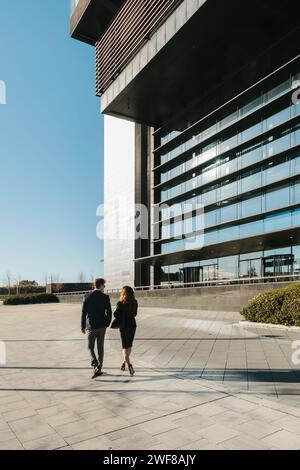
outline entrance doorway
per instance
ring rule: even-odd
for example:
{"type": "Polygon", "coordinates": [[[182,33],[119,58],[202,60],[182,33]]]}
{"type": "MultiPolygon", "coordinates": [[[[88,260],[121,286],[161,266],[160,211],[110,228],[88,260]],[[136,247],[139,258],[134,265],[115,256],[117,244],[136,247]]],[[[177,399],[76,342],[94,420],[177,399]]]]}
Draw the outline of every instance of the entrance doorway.
{"type": "Polygon", "coordinates": [[[264,277],[272,276],[289,275],[293,273],[294,255],[290,254],[285,254],[281,255],[274,255],[263,258],[263,272],[264,277]]]}
{"type": "Polygon", "coordinates": [[[181,279],[182,278],[183,279],[183,283],[186,284],[198,282],[201,280],[200,277],[200,272],[201,268],[199,267],[187,267],[181,269],[182,273],[181,279]]]}
{"type": "Polygon", "coordinates": [[[213,280],[217,280],[218,276],[218,264],[212,265],[191,267],[181,268],[183,282],[186,284],[208,281],[213,280]]]}

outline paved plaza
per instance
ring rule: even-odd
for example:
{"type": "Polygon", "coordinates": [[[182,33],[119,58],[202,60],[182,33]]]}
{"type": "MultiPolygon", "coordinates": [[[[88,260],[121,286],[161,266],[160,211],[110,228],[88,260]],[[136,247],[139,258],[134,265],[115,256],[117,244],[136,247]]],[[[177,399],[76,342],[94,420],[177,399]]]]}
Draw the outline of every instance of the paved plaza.
{"type": "Polygon", "coordinates": [[[0,449],[227,449],[300,449],[300,365],[292,365],[292,342],[300,339],[300,331],[246,326],[239,325],[240,315],[234,313],[148,308],[140,309],[133,361],[137,374],[132,378],[118,369],[122,361],[118,332],[110,330],[106,340],[105,376],[92,381],[85,336],[80,333],[80,304],[55,304],[39,306],[0,307],[0,340],[5,341],[7,352],[7,365],[0,368],[0,449]]]}

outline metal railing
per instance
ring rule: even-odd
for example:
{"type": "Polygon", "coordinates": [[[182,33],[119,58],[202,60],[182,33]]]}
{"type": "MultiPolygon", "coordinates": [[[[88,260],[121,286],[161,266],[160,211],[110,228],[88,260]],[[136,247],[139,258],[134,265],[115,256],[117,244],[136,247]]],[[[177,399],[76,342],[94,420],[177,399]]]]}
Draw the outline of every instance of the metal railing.
{"type": "MultiPolygon", "coordinates": [[[[288,275],[269,276],[261,277],[253,277],[229,279],[210,280],[198,282],[180,283],[173,283],[157,285],[151,285],[145,286],[135,287],[135,291],[146,291],[163,290],[176,289],[191,288],[212,287],[216,287],[238,285],[247,285],[258,284],[275,283],[273,282],[282,283],[288,283],[300,281],[300,274],[290,274],[288,275]]],[[[61,296],[84,295],[92,291],[82,291],[81,292],[59,293],[55,295],[61,296]]],[[[114,288],[112,289],[107,289],[105,293],[112,294],[117,294],[121,292],[121,288],[114,288]]]]}
{"type": "Polygon", "coordinates": [[[149,0],[145,1],[137,0],[127,0],[121,8],[111,23],[96,44],[96,68],[97,72],[96,87],[97,95],[101,96],[104,92],[117,77],[127,64],[148,40],[161,23],[168,17],[183,0],[149,0]]]}

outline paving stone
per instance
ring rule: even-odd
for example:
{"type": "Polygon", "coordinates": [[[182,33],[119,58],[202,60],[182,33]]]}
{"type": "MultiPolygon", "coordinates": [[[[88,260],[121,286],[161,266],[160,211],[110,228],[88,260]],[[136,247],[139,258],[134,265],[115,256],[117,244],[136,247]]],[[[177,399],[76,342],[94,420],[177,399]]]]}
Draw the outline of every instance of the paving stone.
{"type": "Polygon", "coordinates": [[[99,432],[102,434],[109,433],[115,431],[128,427],[129,425],[128,421],[122,417],[117,416],[117,417],[105,419],[102,421],[98,423],[94,423],[95,428],[99,429],[99,432]]]}
{"type": "Polygon", "coordinates": [[[0,443],[2,443],[11,439],[13,439],[15,438],[15,434],[9,429],[2,431],[0,431],[0,443]]]}
{"type": "Polygon", "coordinates": [[[252,420],[245,422],[235,426],[235,429],[240,432],[240,434],[244,433],[249,435],[253,437],[253,438],[260,439],[281,430],[281,427],[275,426],[274,423],[272,424],[264,422],[260,420],[252,420]]]}
{"type": "Polygon", "coordinates": [[[204,438],[208,439],[211,442],[215,444],[221,443],[224,441],[237,436],[241,434],[240,433],[234,429],[231,428],[227,426],[225,426],[221,424],[216,424],[199,430],[199,434],[204,438]]]}
{"type": "Polygon", "coordinates": [[[111,441],[107,438],[103,436],[101,436],[74,444],[73,443],[72,448],[75,450],[108,450],[117,449],[117,448],[112,441],[111,441]]]}
{"type": "Polygon", "coordinates": [[[28,408],[29,405],[27,401],[24,400],[19,398],[17,401],[11,402],[1,405],[0,406],[0,413],[2,414],[10,411],[14,411],[18,409],[21,409],[28,408]]]}
{"type": "Polygon", "coordinates": [[[281,430],[273,434],[262,439],[263,442],[272,447],[275,447],[282,450],[300,450],[300,436],[285,430],[281,430]]]}
{"type": "Polygon", "coordinates": [[[32,408],[20,408],[20,409],[9,411],[6,413],[2,413],[3,419],[4,419],[8,422],[14,421],[17,420],[28,417],[34,416],[38,413],[32,408]]]}
{"type": "Polygon", "coordinates": [[[24,448],[20,442],[20,441],[15,438],[11,438],[13,439],[5,440],[7,441],[0,442],[0,450],[24,450],[24,448]]]}
{"type": "Polygon", "coordinates": [[[69,437],[77,434],[84,433],[86,430],[88,433],[93,426],[89,423],[80,419],[78,420],[73,422],[62,424],[57,425],[53,425],[53,427],[58,434],[65,438],[65,437],[69,437]]]}
{"type": "Polygon", "coordinates": [[[45,421],[51,426],[56,427],[60,425],[71,423],[80,419],[79,415],[78,415],[71,411],[67,411],[54,415],[45,418],[45,421]]]}
{"type": "Polygon", "coordinates": [[[52,428],[44,422],[44,420],[37,416],[29,417],[15,421],[10,422],[10,426],[21,442],[25,442],[30,440],[37,439],[41,437],[48,436],[54,433],[52,428]]]}
{"type": "Polygon", "coordinates": [[[155,436],[156,437],[161,441],[166,444],[167,448],[171,445],[175,447],[172,448],[176,448],[179,446],[183,446],[199,440],[200,436],[185,429],[181,428],[179,428],[162,433],[155,436]]]}
{"type": "Polygon", "coordinates": [[[9,431],[10,429],[10,428],[7,422],[2,420],[1,418],[0,423],[0,432],[3,431],[3,432],[5,431],[9,431]]]}
{"type": "Polygon", "coordinates": [[[39,415],[40,415],[45,418],[57,415],[57,414],[69,411],[69,408],[63,404],[58,404],[60,405],[49,406],[51,407],[42,408],[38,410],[39,415]]]}
{"type": "Polygon", "coordinates": [[[219,401],[215,401],[208,403],[207,403],[195,408],[194,409],[193,411],[201,416],[206,416],[210,417],[227,411],[227,408],[225,408],[221,405],[222,401],[223,400],[217,400],[219,401]]]}
{"type": "Polygon", "coordinates": [[[235,397],[227,397],[222,400],[221,406],[223,407],[239,413],[247,413],[254,409],[255,409],[256,405],[248,401],[240,399],[238,399],[235,397]]]}
{"type": "Polygon", "coordinates": [[[252,437],[248,435],[241,435],[239,436],[238,436],[222,442],[222,447],[223,447],[228,450],[267,450],[271,448],[268,444],[252,437]]]}
{"type": "Polygon", "coordinates": [[[226,411],[216,414],[215,414],[211,417],[211,421],[215,421],[217,423],[225,425],[228,424],[232,427],[235,428],[235,426],[249,420],[249,414],[247,413],[239,413],[234,411],[228,410],[224,410],[226,411]]]}
{"type": "Polygon", "coordinates": [[[112,432],[107,435],[111,441],[114,441],[119,439],[131,437],[134,439],[134,436],[141,438],[142,437],[148,437],[150,433],[145,432],[140,426],[131,426],[131,427],[124,429],[112,432]]]}
{"type": "Polygon", "coordinates": [[[90,422],[94,422],[110,418],[116,417],[116,414],[111,410],[104,408],[95,408],[95,409],[88,411],[83,412],[83,414],[80,409],[79,411],[80,417],[81,417],[85,420],[90,422]]]}
{"type": "Polygon", "coordinates": [[[204,427],[214,423],[214,421],[212,418],[204,417],[200,416],[200,414],[196,413],[185,416],[185,417],[181,418],[178,418],[174,420],[174,425],[176,425],[179,427],[186,427],[187,429],[191,429],[191,428],[195,429],[204,427]]]}
{"type": "Polygon", "coordinates": [[[285,414],[281,412],[267,407],[260,406],[258,407],[253,409],[247,413],[247,417],[251,417],[251,419],[256,419],[266,421],[272,423],[272,422],[280,419],[285,417],[286,415],[285,414]]]}
{"type": "Polygon", "coordinates": [[[64,437],[64,439],[68,444],[72,446],[74,444],[89,440],[96,437],[99,437],[103,434],[96,428],[91,426],[89,430],[82,432],[69,436],[64,437]]]}
{"type": "Polygon", "coordinates": [[[290,336],[280,330],[268,330],[268,334],[275,338],[259,338],[267,331],[258,327],[251,329],[233,325],[239,321],[239,315],[234,313],[144,308],[139,310],[139,327],[134,349],[135,378],[119,372],[120,345],[117,332],[108,331],[106,342],[105,377],[92,382],[85,339],[78,330],[78,319],[80,315],[80,305],[59,304],[40,306],[18,306],[7,309],[0,305],[0,330],[6,338],[26,339],[26,349],[22,342],[11,343],[10,364],[0,372],[0,448],[45,448],[69,449],[73,447],[102,449],[110,446],[121,449],[168,449],[182,448],[191,449],[280,448],[298,446],[300,410],[299,382],[290,362],[290,341],[300,338],[299,332],[290,336]],[[20,312],[25,320],[19,327],[20,312]]]}
{"type": "Polygon", "coordinates": [[[149,434],[146,438],[144,435],[140,437],[138,436],[134,436],[134,438],[131,437],[129,432],[128,437],[127,437],[119,439],[113,441],[114,445],[117,448],[121,450],[129,450],[127,449],[136,450],[143,449],[148,450],[151,446],[152,450],[156,445],[160,445],[161,443],[157,436],[153,437],[152,438],[149,434]]]}
{"type": "Polygon", "coordinates": [[[289,415],[284,415],[284,417],[278,420],[272,422],[273,425],[286,430],[290,432],[295,434],[300,435],[300,418],[289,415]]]}
{"type": "Polygon", "coordinates": [[[208,439],[202,439],[197,441],[179,448],[177,449],[190,450],[224,450],[224,448],[222,445],[216,444],[207,440],[208,439]]]}
{"type": "Polygon", "coordinates": [[[53,434],[53,435],[25,442],[23,442],[23,445],[26,450],[53,450],[66,446],[66,442],[57,434],[53,434]]]}
{"type": "Polygon", "coordinates": [[[179,424],[174,420],[167,418],[159,418],[161,419],[156,419],[139,424],[139,428],[147,432],[153,436],[157,434],[159,434],[180,427],[180,424],[179,424]]]}

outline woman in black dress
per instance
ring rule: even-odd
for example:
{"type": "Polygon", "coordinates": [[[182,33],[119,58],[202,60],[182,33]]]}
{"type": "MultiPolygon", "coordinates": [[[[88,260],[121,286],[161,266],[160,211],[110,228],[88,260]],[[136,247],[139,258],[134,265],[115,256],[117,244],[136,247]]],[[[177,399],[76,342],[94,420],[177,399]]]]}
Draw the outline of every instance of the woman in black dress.
{"type": "Polygon", "coordinates": [[[121,370],[125,372],[126,365],[127,363],[130,374],[133,376],[135,372],[131,363],[130,362],[130,356],[132,351],[133,341],[135,336],[136,330],[136,319],[138,308],[138,304],[135,298],[134,292],[132,288],[128,286],[124,286],[122,290],[120,300],[117,305],[116,310],[114,314],[115,318],[119,319],[120,323],[120,332],[122,344],[124,361],[121,366],[121,370]]]}

